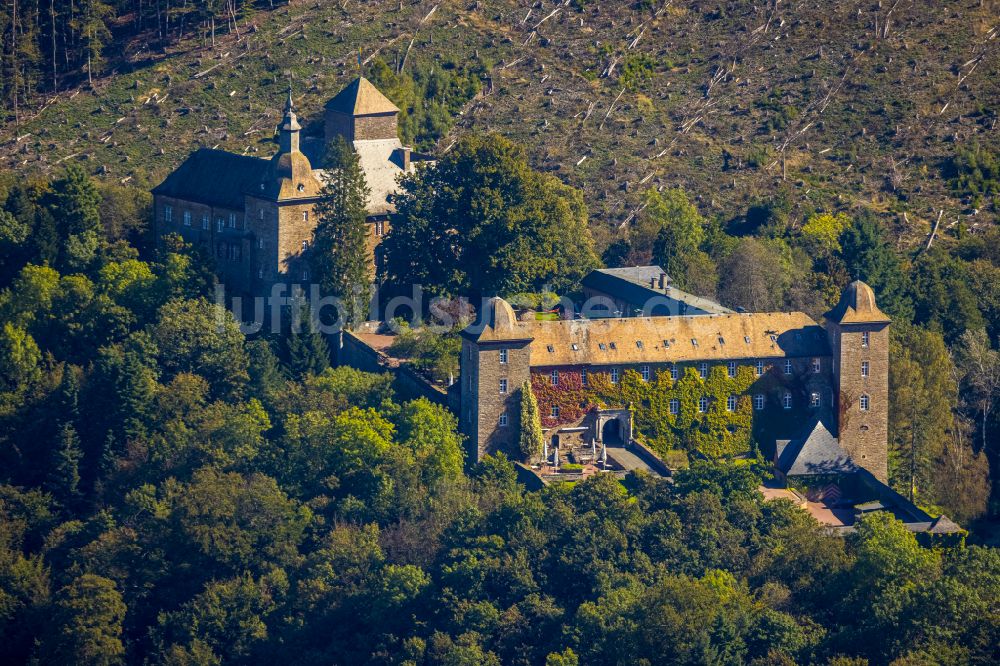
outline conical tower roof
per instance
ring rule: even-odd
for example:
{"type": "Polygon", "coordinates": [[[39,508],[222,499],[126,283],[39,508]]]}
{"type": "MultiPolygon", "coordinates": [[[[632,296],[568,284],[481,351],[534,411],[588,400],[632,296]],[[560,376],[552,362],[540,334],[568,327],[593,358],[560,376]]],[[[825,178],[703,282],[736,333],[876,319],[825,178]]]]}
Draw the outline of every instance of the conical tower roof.
{"type": "Polygon", "coordinates": [[[369,81],[362,76],[353,81],[325,105],[327,109],[354,116],[394,113],[398,113],[399,109],[369,81]]]}
{"type": "Polygon", "coordinates": [[[891,321],[876,305],[875,296],[871,287],[860,280],[856,280],[848,285],[844,290],[837,306],[825,315],[826,319],[838,323],[887,323],[891,321]]]}

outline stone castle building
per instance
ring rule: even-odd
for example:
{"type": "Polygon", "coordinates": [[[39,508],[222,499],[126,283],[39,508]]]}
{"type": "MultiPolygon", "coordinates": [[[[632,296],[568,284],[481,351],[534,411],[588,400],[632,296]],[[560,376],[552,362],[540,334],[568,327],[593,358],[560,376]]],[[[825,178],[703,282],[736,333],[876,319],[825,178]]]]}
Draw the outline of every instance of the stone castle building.
{"type": "MultiPolygon", "coordinates": [[[[501,450],[511,452],[518,448],[522,386],[535,380],[552,384],[572,379],[585,387],[599,373],[615,384],[631,369],[647,382],[667,372],[675,382],[690,367],[704,379],[718,366],[731,378],[745,367],[752,371],[753,383],[743,395],[725,396],[724,404],[711,404],[706,395],[697,399],[698,411],[752,409],[753,420],[777,424],[768,432],[772,443],[781,442],[783,464],[815,467],[822,464],[803,459],[815,451],[794,438],[822,427],[828,430],[837,454],[866,470],[883,483],[887,480],[888,344],[889,318],[878,309],[871,287],[859,281],[846,287],[837,306],[825,315],[823,326],[802,312],[738,313],[670,288],[658,267],[607,270],[583,280],[589,297],[607,302],[618,315],[545,321],[519,320],[511,306],[501,298],[491,298],[477,322],[462,332],[460,426],[468,440],[470,461],[501,450]],[[642,296],[655,313],[665,309],[675,314],[643,316],[642,296]],[[626,304],[635,306],[636,316],[622,316],[626,304]]],[[[558,405],[539,403],[549,449],[560,445],[632,439],[633,425],[628,405],[590,406],[578,418],[562,419],[558,405]]]]}
{"type": "Polygon", "coordinates": [[[289,93],[278,132],[278,151],[269,159],[202,148],[191,155],[153,191],[156,232],[160,235],[178,233],[189,242],[210,249],[216,261],[219,278],[233,293],[267,296],[275,283],[302,284],[310,281],[304,253],[308,250],[316,223],[314,209],[323,188],[323,155],[326,145],[339,135],[353,144],[370,190],[368,246],[373,266],[378,259],[377,245],[387,230],[393,207],[388,198],[397,190],[397,177],[413,171],[413,154],[398,138],[398,108],[363,77],[356,79],[325,105],[324,137],[304,137],[289,93]]]}

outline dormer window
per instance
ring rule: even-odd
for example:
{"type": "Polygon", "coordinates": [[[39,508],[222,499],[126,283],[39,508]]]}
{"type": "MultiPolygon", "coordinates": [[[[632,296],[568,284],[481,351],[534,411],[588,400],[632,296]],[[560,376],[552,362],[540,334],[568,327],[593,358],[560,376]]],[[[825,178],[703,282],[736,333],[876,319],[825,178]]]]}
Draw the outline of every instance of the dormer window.
{"type": "Polygon", "coordinates": [[[724,345],[725,344],[725,340],[724,337],[720,336],[718,338],[718,342],[720,345],[724,345]]]}
{"type": "Polygon", "coordinates": [[[697,339],[693,338],[691,340],[692,345],[696,347],[698,346],[698,342],[697,339]]]}
{"type": "Polygon", "coordinates": [[[578,344],[574,343],[571,344],[571,349],[574,351],[578,351],[579,349],[579,348],[578,344]]]}
{"type": "Polygon", "coordinates": [[[305,188],[304,186],[305,185],[300,183],[300,184],[297,185],[297,191],[299,192],[303,192],[305,188]]]}
{"type": "Polygon", "coordinates": [[[777,339],[777,335],[773,334],[772,334],[769,336],[772,343],[776,343],[777,339]]]}
{"type": "Polygon", "coordinates": [[[611,342],[609,343],[611,351],[612,350],[616,350],[617,349],[616,344],[615,342],[611,342]]]}
{"type": "Polygon", "coordinates": [[[606,351],[607,348],[605,343],[599,343],[599,349],[602,351],[606,351]]]}
{"type": "Polygon", "coordinates": [[[663,346],[664,348],[668,348],[670,347],[670,343],[669,340],[665,339],[663,341],[663,346]]]}
{"type": "Polygon", "coordinates": [[[547,351],[550,353],[554,353],[554,346],[550,344],[551,345],[547,345],[547,351]]]}
{"type": "Polygon", "coordinates": [[[746,344],[750,344],[751,342],[751,338],[748,336],[744,336],[744,340],[746,344]]]}
{"type": "Polygon", "coordinates": [[[638,349],[642,349],[643,347],[643,343],[640,339],[640,341],[636,341],[636,345],[638,349]]]}

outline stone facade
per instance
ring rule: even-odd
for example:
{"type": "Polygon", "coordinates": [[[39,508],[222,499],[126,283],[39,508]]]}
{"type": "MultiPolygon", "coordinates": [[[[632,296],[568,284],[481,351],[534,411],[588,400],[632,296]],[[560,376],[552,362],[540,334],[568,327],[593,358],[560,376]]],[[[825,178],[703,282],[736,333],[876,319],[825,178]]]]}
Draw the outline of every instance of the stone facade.
{"type": "MultiPolygon", "coordinates": [[[[874,297],[870,295],[871,310],[864,305],[871,289],[857,282],[846,289],[840,306],[827,314],[823,328],[802,313],[740,313],[610,319],[519,322],[507,302],[492,298],[477,323],[464,331],[461,364],[461,428],[468,438],[471,462],[500,450],[515,453],[519,436],[520,387],[530,377],[558,372],[622,374],[630,369],[651,380],[676,368],[678,377],[688,368],[741,367],[761,368],[760,379],[745,392],[751,399],[764,398],[762,408],[754,407],[755,435],[759,417],[782,423],[782,431],[790,436],[820,420],[837,429],[844,448],[856,463],[882,481],[886,481],[888,385],[888,319],[874,308],[874,297]],[[499,391],[502,379],[507,379],[506,394],[499,391]],[[866,396],[867,410],[861,410],[861,396],[866,396]],[[507,414],[506,426],[501,426],[502,414],[507,414]]],[[[547,436],[560,436],[560,427],[573,439],[602,436],[592,414],[583,414],[577,422],[554,425],[547,436]]]]}
{"type": "Polygon", "coordinates": [[[386,113],[366,115],[353,115],[330,109],[327,109],[325,116],[325,131],[328,138],[343,136],[350,142],[361,140],[393,139],[398,137],[398,126],[397,113],[386,113]]]}

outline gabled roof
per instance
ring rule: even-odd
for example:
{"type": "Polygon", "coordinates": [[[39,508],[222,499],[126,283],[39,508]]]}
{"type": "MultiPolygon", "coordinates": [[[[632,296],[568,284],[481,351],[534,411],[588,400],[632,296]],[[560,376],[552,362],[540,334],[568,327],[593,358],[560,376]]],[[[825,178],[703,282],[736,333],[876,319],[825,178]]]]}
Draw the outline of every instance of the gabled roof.
{"type": "Polygon", "coordinates": [[[838,439],[832,435],[821,421],[817,420],[813,426],[805,436],[790,441],[779,453],[777,467],[788,476],[802,476],[828,474],[845,474],[855,472],[859,469],[841,446],[838,439]]]}
{"type": "Polygon", "coordinates": [[[254,190],[267,176],[271,166],[268,160],[210,149],[199,149],[191,155],[159,185],[151,191],[155,195],[163,195],[213,206],[242,210],[244,206],[244,192],[254,190]]]}
{"type": "MultiPolygon", "coordinates": [[[[643,266],[592,270],[582,281],[582,286],[604,293],[627,302],[638,308],[645,308],[646,314],[659,313],[661,304],[669,307],[672,302],[683,303],[687,306],[685,313],[691,315],[708,313],[721,314],[734,312],[713,301],[693,295],[671,286],[666,289],[659,289],[659,279],[667,274],[658,266],[643,266]],[[657,284],[656,289],[650,284],[657,284]]],[[[670,307],[671,314],[678,314],[676,307],[670,307]]]]}
{"type": "Polygon", "coordinates": [[[826,319],[840,324],[869,323],[890,323],[890,318],[877,307],[874,293],[871,287],[862,281],[858,280],[849,284],[844,290],[836,307],[824,315],[826,319]]]}
{"type": "Polygon", "coordinates": [[[327,109],[354,116],[394,113],[398,113],[399,109],[370,82],[362,76],[353,81],[325,105],[327,109]]]}

